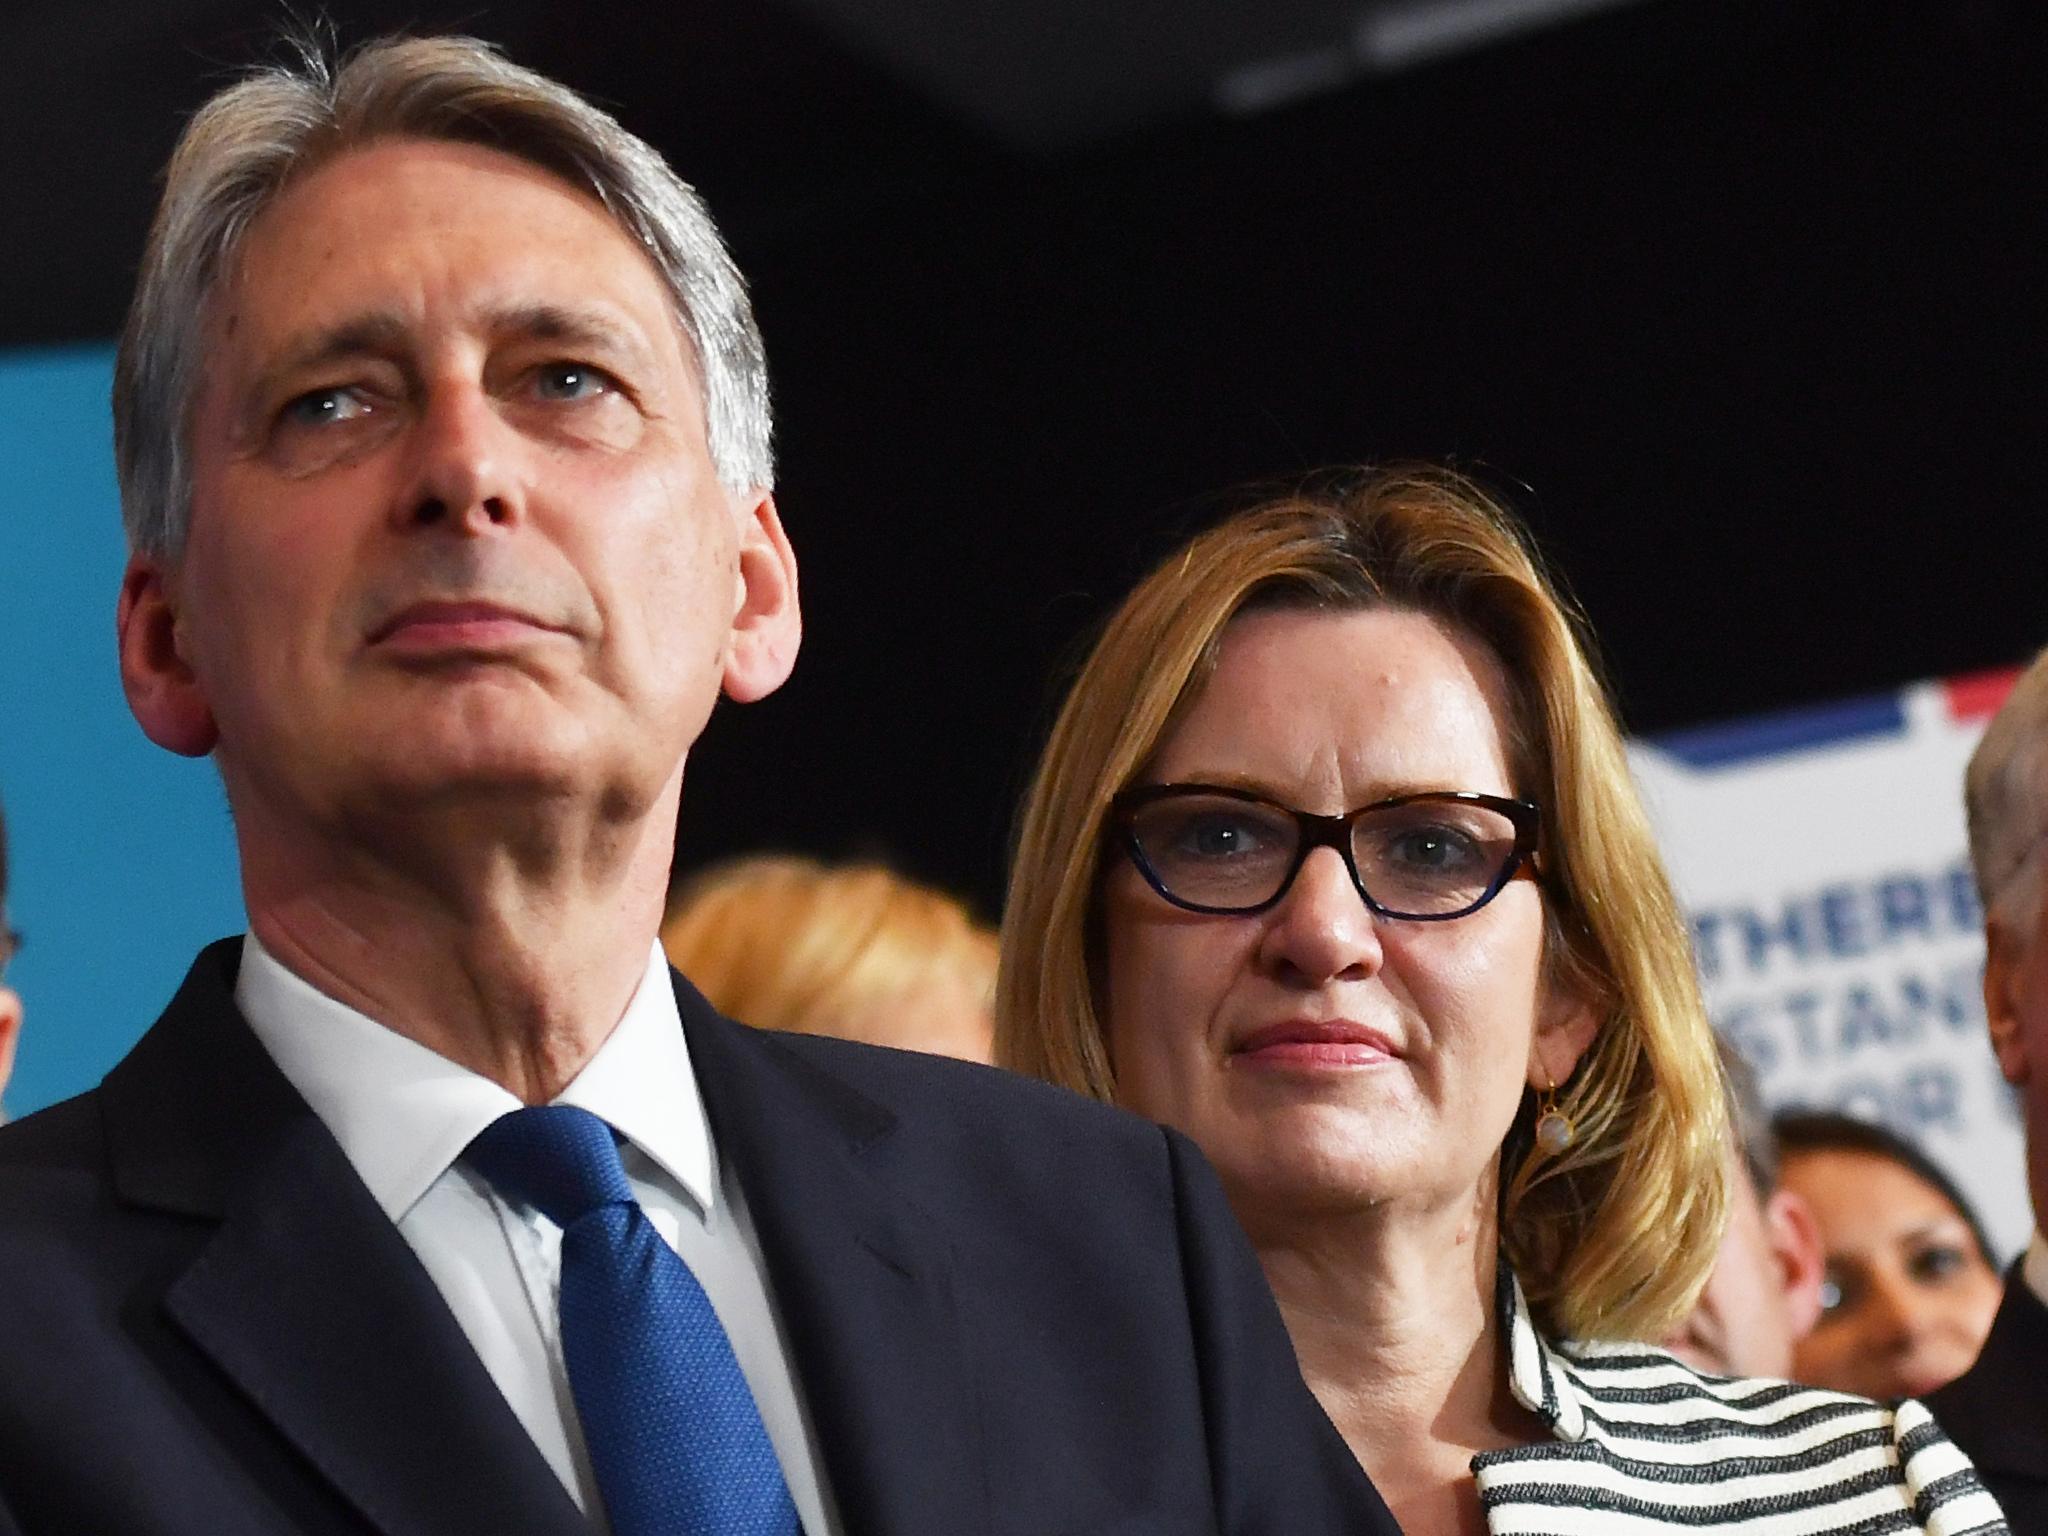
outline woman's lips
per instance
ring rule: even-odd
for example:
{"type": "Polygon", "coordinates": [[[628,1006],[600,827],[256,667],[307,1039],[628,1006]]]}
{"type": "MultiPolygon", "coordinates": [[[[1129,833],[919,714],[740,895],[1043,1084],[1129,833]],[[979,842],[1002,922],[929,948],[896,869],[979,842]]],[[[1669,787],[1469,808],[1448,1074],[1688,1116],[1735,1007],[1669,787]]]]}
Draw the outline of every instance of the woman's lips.
{"type": "Polygon", "coordinates": [[[1367,1067],[1397,1058],[1400,1053],[1383,1033],[1348,1020],[1318,1021],[1296,1019],[1281,1021],[1252,1031],[1233,1044],[1232,1059],[1249,1066],[1316,1070],[1367,1067]]]}

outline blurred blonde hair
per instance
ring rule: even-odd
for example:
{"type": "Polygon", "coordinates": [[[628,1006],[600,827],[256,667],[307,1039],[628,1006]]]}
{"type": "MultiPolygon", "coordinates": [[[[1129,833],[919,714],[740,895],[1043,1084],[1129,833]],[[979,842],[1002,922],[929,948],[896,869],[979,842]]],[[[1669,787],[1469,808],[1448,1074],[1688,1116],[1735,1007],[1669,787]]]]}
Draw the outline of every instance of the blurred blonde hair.
{"type": "Polygon", "coordinates": [[[909,1043],[892,1020],[909,1021],[918,998],[948,985],[984,1018],[992,1001],[997,938],[958,901],[873,863],[833,867],[800,856],[753,856],[713,866],[677,885],[661,936],[670,959],[721,1012],[756,1026],[891,1044],[909,1043]]]}
{"type": "Polygon", "coordinates": [[[1259,608],[1343,611],[1384,607],[1421,612],[1485,642],[1502,663],[1512,699],[1506,746],[1517,791],[1542,806],[1547,978],[1595,1004],[1601,1027],[1558,1100],[1579,1134],[1557,1157],[1534,1145],[1529,1098],[1501,1148],[1501,1241],[1538,1317],[1553,1335],[1654,1340],[1689,1310],[1714,1261],[1724,1218],[1726,1112],[1716,1047],[1700,999],[1686,930],[1633,785],[1617,723],[1578,618],[1552,587],[1516,522],[1473,481],[1441,467],[1398,466],[1327,473],[1232,517],[1186,544],[1144,579],[1109,621],[1060,710],[1020,815],[996,996],[998,1062],[1107,1101],[1117,1094],[1097,1002],[1102,977],[1099,896],[1111,799],[1134,782],[1213,672],[1223,632],[1238,614],[1259,608]]]}

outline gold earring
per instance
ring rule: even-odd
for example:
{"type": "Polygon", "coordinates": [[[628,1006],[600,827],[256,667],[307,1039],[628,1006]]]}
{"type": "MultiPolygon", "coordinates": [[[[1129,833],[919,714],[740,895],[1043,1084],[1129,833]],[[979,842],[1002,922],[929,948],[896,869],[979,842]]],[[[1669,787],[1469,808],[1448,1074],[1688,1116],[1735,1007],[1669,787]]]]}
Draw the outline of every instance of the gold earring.
{"type": "Polygon", "coordinates": [[[1569,1116],[1557,1107],[1555,1100],[1556,1084],[1546,1069],[1547,1088],[1539,1095],[1537,1116],[1534,1126],[1534,1137],[1539,1148],[1550,1157],[1559,1156],[1573,1145],[1577,1136],[1576,1128],[1569,1116]]]}

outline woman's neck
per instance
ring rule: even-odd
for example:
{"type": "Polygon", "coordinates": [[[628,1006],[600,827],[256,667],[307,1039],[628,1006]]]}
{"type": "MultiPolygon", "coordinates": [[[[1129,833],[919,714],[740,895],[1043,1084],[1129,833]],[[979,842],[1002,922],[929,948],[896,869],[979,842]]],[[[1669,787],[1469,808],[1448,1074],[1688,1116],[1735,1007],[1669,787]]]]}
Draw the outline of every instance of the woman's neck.
{"type": "Polygon", "coordinates": [[[1484,1531],[1469,1460],[1478,1451],[1528,1443],[1542,1435],[1542,1424],[1508,1392],[1504,1344],[1494,1310],[1497,1246],[1490,1189],[1462,1208],[1420,1211],[1382,1204],[1340,1220],[1314,1219],[1289,1232],[1267,1230],[1254,1234],[1261,1260],[1289,1328],[1305,1378],[1408,1534],[1484,1531]]]}

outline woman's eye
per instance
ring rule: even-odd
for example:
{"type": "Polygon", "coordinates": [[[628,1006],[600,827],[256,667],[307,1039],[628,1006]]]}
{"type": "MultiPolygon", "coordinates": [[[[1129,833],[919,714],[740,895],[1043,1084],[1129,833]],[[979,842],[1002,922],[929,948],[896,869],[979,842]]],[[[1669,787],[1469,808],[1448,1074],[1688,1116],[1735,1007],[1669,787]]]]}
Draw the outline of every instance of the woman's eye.
{"type": "Polygon", "coordinates": [[[291,426],[317,427],[360,419],[373,413],[375,407],[354,387],[340,386],[308,391],[287,402],[280,415],[281,421],[291,426]]]}
{"type": "Polygon", "coordinates": [[[609,375],[589,365],[570,363],[555,363],[542,366],[535,374],[535,390],[542,398],[557,401],[580,401],[613,391],[615,386],[609,375]]]}
{"type": "Polygon", "coordinates": [[[1959,1272],[1967,1262],[1967,1256],[1960,1247],[1946,1244],[1935,1244],[1917,1250],[1909,1257],[1908,1268],[1914,1278],[1929,1283],[1939,1283],[1959,1272]]]}
{"type": "Polygon", "coordinates": [[[1245,821],[1212,816],[1193,821],[1184,826],[1175,840],[1176,846],[1185,853],[1201,858],[1220,859],[1242,856],[1260,848],[1264,840],[1257,827],[1245,821]]]}
{"type": "Polygon", "coordinates": [[[1389,861],[1409,868],[1434,871],[1463,869],[1480,859],[1480,849],[1476,840],[1462,830],[1447,826],[1429,826],[1407,829],[1390,838],[1385,846],[1389,861]]]}

